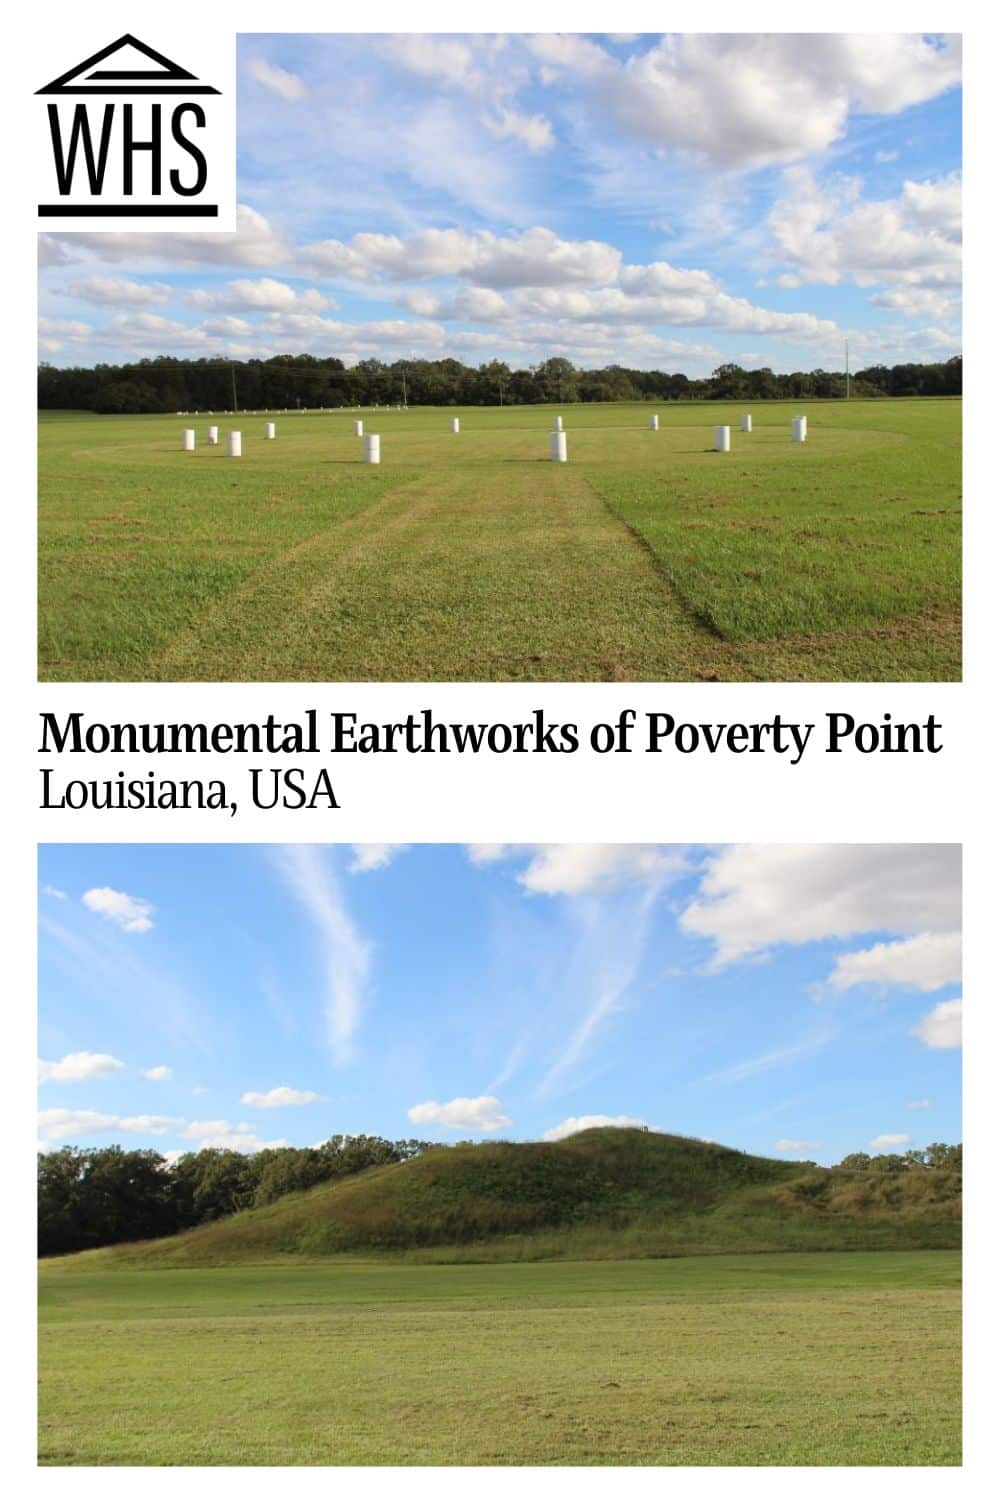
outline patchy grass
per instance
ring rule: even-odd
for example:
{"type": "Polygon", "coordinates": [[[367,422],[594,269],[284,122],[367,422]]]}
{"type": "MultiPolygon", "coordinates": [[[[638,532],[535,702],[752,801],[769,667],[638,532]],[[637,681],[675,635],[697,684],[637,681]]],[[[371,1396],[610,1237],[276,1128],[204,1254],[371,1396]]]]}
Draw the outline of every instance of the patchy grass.
{"type": "Polygon", "coordinates": [[[381,468],[363,467],[350,413],[279,415],[277,442],[264,441],[262,418],[241,414],[245,458],[235,462],[204,443],[208,418],[114,418],[42,413],[40,467],[40,676],[52,680],[949,680],[960,676],[960,401],[808,403],[809,441],[800,448],[788,439],[792,405],[766,402],[754,408],[754,434],[738,431],[740,410],[716,403],[661,406],[661,431],[647,431],[649,404],[564,408],[571,457],[566,467],[546,461],[552,409],[461,410],[463,432],[450,434],[451,408],[365,413],[366,425],[384,436],[381,468]],[[723,420],[734,428],[730,455],[711,452],[712,426],[723,420]],[[193,422],[200,436],[195,455],[180,452],[180,430],[193,422]]]}
{"type": "Polygon", "coordinates": [[[735,1256],[648,1261],[440,1267],[334,1261],[179,1271],[80,1270],[78,1257],[43,1264],[41,1276],[40,1455],[42,1464],[122,1465],[521,1464],[564,1465],[952,1465],[960,1463],[960,1265],[954,1252],[735,1256]]]}

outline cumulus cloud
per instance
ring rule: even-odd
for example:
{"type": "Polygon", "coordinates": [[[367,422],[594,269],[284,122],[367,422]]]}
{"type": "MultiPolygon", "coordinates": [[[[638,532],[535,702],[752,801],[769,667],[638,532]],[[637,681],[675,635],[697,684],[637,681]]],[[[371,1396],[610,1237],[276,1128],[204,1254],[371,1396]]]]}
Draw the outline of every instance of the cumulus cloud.
{"type": "Polygon", "coordinates": [[[503,859],[528,856],[527,866],[516,877],[525,890],[535,894],[579,896],[591,892],[614,890],[630,884],[660,884],[666,878],[683,874],[689,868],[682,853],[654,845],[610,845],[560,844],[532,846],[478,844],[469,846],[469,856],[474,864],[484,864],[503,859]]]}
{"type": "Polygon", "coordinates": [[[951,845],[812,845],[733,845],[710,854],[697,892],[678,920],[682,931],[714,942],[713,967],[761,956],[777,944],[798,944],[880,930],[905,935],[958,930],[961,918],[960,849],[951,845]]]}
{"type": "Polygon", "coordinates": [[[870,1149],[874,1151],[892,1151],[909,1145],[911,1138],[907,1133],[886,1133],[877,1136],[870,1141],[870,1149]]]}
{"type": "Polygon", "coordinates": [[[183,1121],[156,1115],[121,1116],[92,1111],[57,1108],[40,1111],[38,1117],[39,1136],[45,1143],[68,1140],[81,1136],[112,1133],[161,1135],[175,1130],[183,1121]]]}
{"type": "Polygon", "coordinates": [[[960,1048],[962,1041],[962,1001],[960,997],[938,1003],[913,1029],[913,1033],[929,1048],[939,1050],[960,1048]]]}
{"type": "Polygon", "coordinates": [[[251,76],[265,87],[287,101],[292,103],[299,102],[307,96],[308,90],[303,80],[294,74],[261,58],[255,58],[248,62],[247,69],[251,76]]]}
{"type": "Polygon", "coordinates": [[[374,843],[352,845],[353,858],[348,868],[353,873],[362,873],[384,868],[411,846],[405,844],[374,843]]]}
{"type": "Polygon", "coordinates": [[[504,1111],[498,1098],[489,1095],[474,1097],[457,1097],[445,1103],[432,1100],[411,1107],[408,1111],[408,1117],[413,1123],[421,1125],[436,1124],[450,1130],[468,1130],[479,1133],[490,1133],[513,1124],[511,1118],[504,1111]]]}
{"type": "Polygon", "coordinates": [[[568,242],[545,227],[539,226],[499,236],[489,230],[425,229],[405,239],[390,234],[359,233],[347,242],[331,239],[303,246],[297,258],[306,269],[364,281],[378,279],[416,281],[450,275],[474,281],[477,286],[502,289],[522,286],[603,285],[616,279],[622,253],[607,243],[592,240],[568,242]]]}
{"type": "Polygon", "coordinates": [[[549,1142],[559,1141],[579,1132],[589,1129],[610,1126],[642,1128],[646,1123],[641,1119],[624,1115],[613,1116],[602,1114],[594,1114],[575,1117],[568,1117],[558,1124],[542,1132],[540,1139],[549,1142]]]}
{"type": "Polygon", "coordinates": [[[318,1101],[321,1096],[315,1092],[298,1090],[285,1086],[276,1086],[265,1092],[246,1091],[241,1097],[241,1103],[260,1109],[270,1109],[309,1104],[318,1101]]]}
{"type": "Polygon", "coordinates": [[[962,974],[962,940],[959,932],[921,933],[916,937],[888,943],[880,943],[867,949],[840,955],[827,981],[828,987],[836,992],[860,985],[897,985],[924,991],[931,991],[960,981],[962,974]]]}
{"type": "Polygon", "coordinates": [[[88,889],[82,896],[83,904],[91,911],[114,923],[128,933],[145,933],[153,928],[152,914],[155,909],[151,902],[143,898],[132,896],[109,887],[88,889]]]}
{"type": "Polygon", "coordinates": [[[172,289],[164,283],[140,283],[130,279],[95,275],[70,281],[65,290],[67,294],[77,299],[100,306],[126,307],[162,304],[167,301],[172,289]]]}
{"type": "Polygon", "coordinates": [[[918,288],[957,288],[961,279],[961,178],[958,172],[926,182],[906,182],[899,197],[893,200],[861,200],[861,179],[835,176],[822,185],[807,167],[794,167],[784,172],[782,193],[772,208],[768,222],[781,260],[793,268],[797,280],[830,285],[849,280],[862,288],[881,283],[918,288]]]}
{"type": "Polygon", "coordinates": [[[961,81],[961,39],[898,34],[687,34],[667,36],[651,48],[620,59],[599,44],[580,36],[532,36],[526,43],[543,64],[542,83],[576,83],[591,93],[595,106],[610,114],[622,131],[652,145],[691,153],[724,168],[749,169],[790,162],[824,151],[844,135],[850,113],[893,114],[954,87],[961,81]]]}
{"type": "Polygon", "coordinates": [[[273,278],[243,278],[231,280],[219,291],[196,290],[188,294],[186,300],[190,306],[254,312],[280,312],[292,310],[320,311],[331,306],[330,299],[314,288],[298,290],[287,283],[273,278]]]}
{"type": "Polygon", "coordinates": [[[274,853],[275,864],[288,889],[310,921],[318,939],[325,977],[324,1006],[328,1041],[336,1063],[344,1063],[352,1057],[354,1037],[360,1025],[367,981],[371,963],[371,946],[361,935],[346,906],[339,885],[322,849],[308,845],[289,845],[274,853]]]}
{"type": "Polygon", "coordinates": [[[195,1149],[212,1149],[231,1150],[252,1154],[267,1149],[287,1148],[291,1143],[285,1138],[266,1140],[259,1138],[254,1127],[245,1123],[233,1124],[223,1119],[190,1122],[183,1130],[184,1137],[197,1143],[195,1149]]]}
{"type": "Polygon", "coordinates": [[[172,1076],[172,1069],[166,1065],[158,1065],[143,1071],[143,1077],[150,1081],[168,1081],[172,1076]]]}
{"type": "Polygon", "coordinates": [[[84,1081],[106,1076],[121,1071],[125,1065],[111,1054],[82,1051],[68,1054],[56,1061],[38,1060],[38,1083],[52,1081],[84,1081]]]}
{"type": "Polygon", "coordinates": [[[89,258],[106,263],[132,262],[144,260],[179,266],[200,265],[273,267],[287,260],[290,246],[283,232],[275,228],[266,217],[248,205],[240,203],[237,208],[237,229],[232,233],[179,232],[175,233],[95,232],[85,231],[47,237],[46,252],[51,261],[64,264],[89,258]]]}

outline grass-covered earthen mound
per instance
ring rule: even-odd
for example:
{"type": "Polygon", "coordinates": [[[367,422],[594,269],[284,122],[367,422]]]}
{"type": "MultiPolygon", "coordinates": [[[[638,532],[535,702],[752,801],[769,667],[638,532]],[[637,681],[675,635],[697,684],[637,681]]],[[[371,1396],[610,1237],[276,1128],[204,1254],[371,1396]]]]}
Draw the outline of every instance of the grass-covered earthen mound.
{"type": "Polygon", "coordinates": [[[586,1131],[557,1143],[483,1143],[436,1149],[410,1161],[380,1168],[211,1223],[164,1240],[117,1247],[87,1255],[95,1264],[200,1265],[300,1256],[392,1254],[427,1260],[498,1260],[552,1258],[616,1258],[739,1251],[957,1247],[960,1238],[961,1186],[957,1171],[920,1169],[898,1175],[819,1168],[749,1155],[714,1144],[658,1133],[606,1128],[586,1131]]]}

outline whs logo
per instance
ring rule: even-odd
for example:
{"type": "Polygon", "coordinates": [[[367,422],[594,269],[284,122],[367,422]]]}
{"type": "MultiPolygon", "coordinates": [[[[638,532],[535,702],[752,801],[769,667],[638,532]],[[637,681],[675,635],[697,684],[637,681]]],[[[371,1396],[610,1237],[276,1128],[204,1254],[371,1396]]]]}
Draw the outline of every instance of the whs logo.
{"type": "MultiPolygon", "coordinates": [[[[36,97],[44,107],[40,157],[44,185],[38,206],[39,228],[63,230],[114,229],[168,231],[172,229],[234,230],[235,226],[235,112],[232,88],[228,93],[128,33],[38,89],[36,97]]],[[[223,65],[224,75],[231,73],[231,61],[223,65]]]]}

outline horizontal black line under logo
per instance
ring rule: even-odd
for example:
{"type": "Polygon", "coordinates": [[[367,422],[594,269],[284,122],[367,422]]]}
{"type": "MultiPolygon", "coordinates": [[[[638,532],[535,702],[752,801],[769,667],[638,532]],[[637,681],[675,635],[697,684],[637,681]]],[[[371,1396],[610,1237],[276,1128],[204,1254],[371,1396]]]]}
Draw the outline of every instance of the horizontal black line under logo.
{"type": "Polygon", "coordinates": [[[199,204],[133,204],[123,205],[101,204],[90,205],[76,204],[40,204],[38,208],[38,217],[182,217],[213,218],[219,215],[219,205],[199,204]]]}

